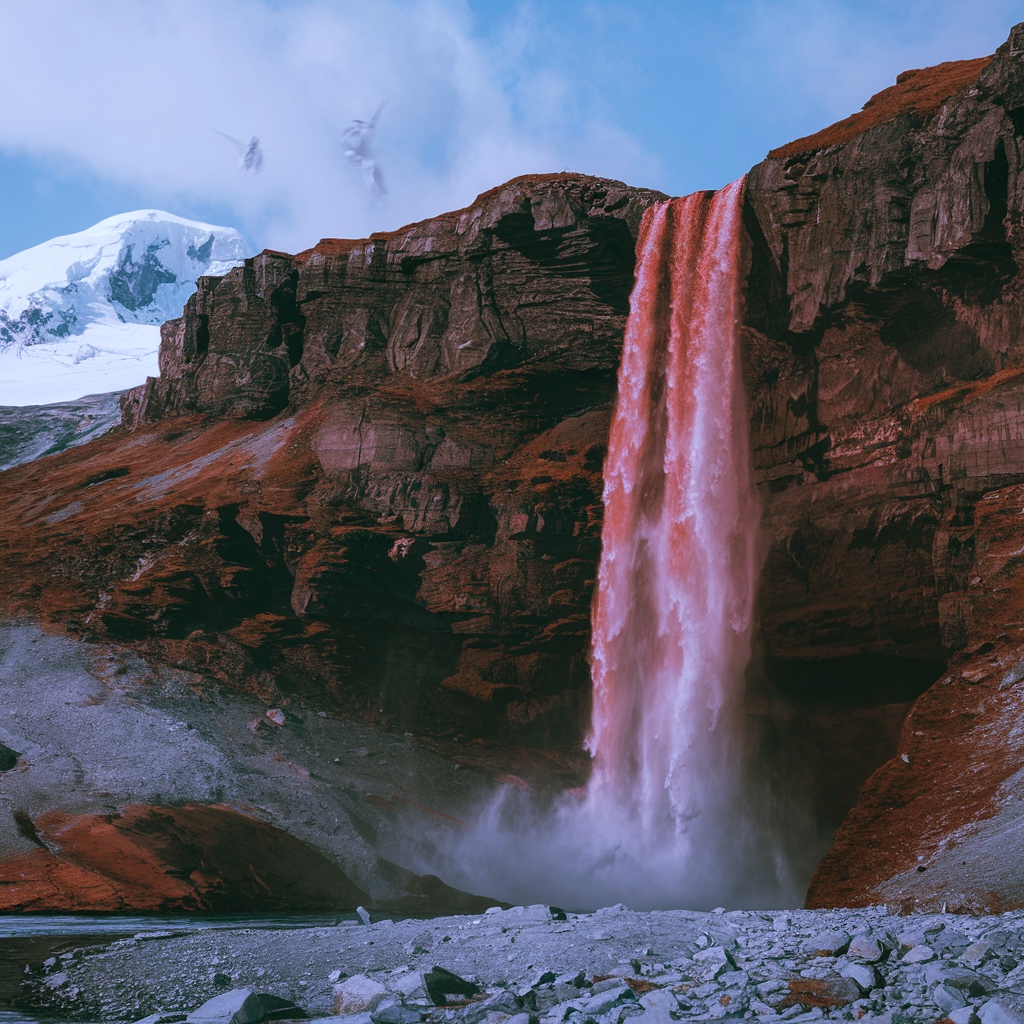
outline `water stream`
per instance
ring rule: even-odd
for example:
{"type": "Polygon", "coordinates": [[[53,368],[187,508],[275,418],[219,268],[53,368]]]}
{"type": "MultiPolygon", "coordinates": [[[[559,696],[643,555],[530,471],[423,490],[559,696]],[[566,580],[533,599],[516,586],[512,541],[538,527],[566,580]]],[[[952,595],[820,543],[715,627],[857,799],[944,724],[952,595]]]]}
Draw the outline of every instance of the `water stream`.
{"type": "Polygon", "coordinates": [[[593,618],[593,711],[588,746],[594,760],[589,787],[544,807],[523,793],[509,792],[483,811],[472,832],[444,853],[444,876],[455,884],[517,902],[547,901],[582,910],[623,902],[634,909],[798,906],[803,892],[773,834],[771,796],[751,768],[742,710],[754,625],[754,601],[759,571],[759,505],[752,481],[748,415],[742,377],[739,330],[743,179],[715,193],[701,192],[652,207],[644,216],[605,473],[602,555],[593,618]]]}

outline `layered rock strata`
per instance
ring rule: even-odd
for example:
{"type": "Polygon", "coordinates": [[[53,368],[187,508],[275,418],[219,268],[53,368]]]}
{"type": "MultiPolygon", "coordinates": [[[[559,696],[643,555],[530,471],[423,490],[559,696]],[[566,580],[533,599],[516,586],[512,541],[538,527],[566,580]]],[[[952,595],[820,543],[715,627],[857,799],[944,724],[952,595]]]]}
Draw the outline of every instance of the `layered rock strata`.
{"type": "MultiPolygon", "coordinates": [[[[643,209],[661,194],[574,175],[540,176],[508,184],[479,198],[470,209],[359,242],[329,240],[296,257],[266,252],[221,279],[203,278],[183,317],[164,326],[160,378],[124,397],[125,429],[65,455],[40,460],[10,470],[0,482],[9,515],[1,543],[3,612],[26,616],[97,644],[139,651],[152,663],[193,674],[259,700],[283,719],[277,732],[265,722],[259,736],[292,732],[293,721],[319,714],[453,740],[498,739],[564,750],[565,754],[496,757],[492,768],[480,746],[469,756],[446,750],[445,759],[424,769],[440,791],[427,800],[406,786],[386,783],[352,806],[344,789],[327,792],[315,781],[324,751],[291,754],[316,795],[309,826],[278,796],[260,795],[240,763],[239,776],[214,795],[208,786],[142,786],[126,760],[101,783],[87,776],[47,795],[35,789],[20,809],[52,857],[79,870],[80,846],[50,840],[47,813],[106,815],[93,822],[107,839],[124,839],[123,804],[227,802],[312,845],[379,903],[410,898],[423,904],[422,884],[375,862],[392,828],[412,807],[455,821],[464,812],[445,793],[453,754],[497,784],[528,785],[533,776],[554,773],[578,785],[582,778],[576,753],[588,713],[589,604],[600,542],[601,468],[643,209]]],[[[68,887],[55,867],[8,820],[3,853],[31,858],[15,865],[9,906],[69,907],[68,887]]],[[[218,904],[201,884],[91,886],[97,898],[75,908],[218,904]]],[[[244,727],[234,735],[211,723],[219,747],[248,746],[244,727]]],[[[180,870],[162,847],[156,868],[173,876],[180,870]]],[[[439,888],[425,902],[439,906],[459,898],[439,888]]],[[[218,878],[235,869],[231,862],[207,872],[218,878]]]]}
{"type": "Polygon", "coordinates": [[[1021,266],[1024,262],[1024,28],[1018,26],[992,59],[909,73],[849,122],[782,149],[752,171],[748,191],[753,270],[748,290],[749,371],[757,470],[764,493],[769,552],[762,580],[763,638],[777,683],[857,702],[857,692],[908,696],[941,675],[913,706],[901,730],[896,754],[867,781],[810,885],[810,906],[862,904],[887,900],[922,906],[997,910],[1022,901],[1016,824],[1021,793],[1019,721],[1024,633],[1019,624],[1020,483],[1024,480],[1024,352],[1021,266]],[[993,829],[1011,855],[1002,859],[993,843],[993,829]],[[885,108],[886,119],[872,124],[872,107],[885,108]]]}
{"type": "MultiPolygon", "coordinates": [[[[221,279],[203,279],[181,318],[164,325],[160,376],[124,399],[124,429],[64,454],[12,469],[0,481],[9,516],[0,533],[4,573],[0,607],[215,680],[287,711],[290,702],[395,728],[576,749],[587,723],[589,610],[600,539],[602,466],[641,213],[661,194],[573,174],[522,178],[482,196],[468,209],[362,241],[328,240],[295,257],[266,251],[221,279]]],[[[1017,621],[1024,496],[1022,294],[1024,183],[1024,28],[1018,26],[994,57],[908,73],[849,120],[773,153],[748,176],[744,348],[756,473],[764,508],[766,559],[761,581],[762,646],[749,702],[762,744],[781,773],[814,775],[809,799],[825,828],[844,820],[809,889],[812,905],[893,902],[989,910],[1018,905],[1019,705],[1024,688],[1024,629],[1017,621]]]]}

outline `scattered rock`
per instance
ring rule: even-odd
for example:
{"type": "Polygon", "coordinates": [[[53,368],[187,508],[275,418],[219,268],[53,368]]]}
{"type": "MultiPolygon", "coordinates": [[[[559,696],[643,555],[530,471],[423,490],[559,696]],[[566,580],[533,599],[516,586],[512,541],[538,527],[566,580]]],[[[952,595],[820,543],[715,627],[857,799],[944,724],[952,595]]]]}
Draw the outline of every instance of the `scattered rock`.
{"type": "Polygon", "coordinates": [[[400,1003],[393,1003],[370,1013],[373,1024],[419,1024],[423,1019],[422,1012],[414,1008],[405,1006],[400,1003]]]}
{"type": "MultiPolygon", "coordinates": [[[[583,1005],[584,1012],[590,1017],[599,1017],[626,1002],[635,1002],[636,997],[629,985],[624,981],[612,982],[611,987],[606,988],[590,997],[583,1005]]],[[[595,985],[595,990],[599,987],[595,985]]]]}
{"type": "Polygon", "coordinates": [[[720,946],[713,946],[697,951],[692,958],[699,971],[701,978],[707,980],[717,979],[722,973],[735,970],[737,966],[730,953],[720,946]]]}
{"type": "Polygon", "coordinates": [[[846,951],[851,941],[849,935],[841,932],[822,932],[809,939],[804,946],[805,951],[818,956],[837,956],[846,951]]]}
{"type": "Polygon", "coordinates": [[[849,945],[847,955],[875,964],[885,958],[888,949],[883,943],[873,936],[866,934],[854,936],[849,945]]]}
{"type": "Polygon", "coordinates": [[[992,944],[985,940],[978,940],[970,945],[961,953],[959,958],[962,963],[969,967],[975,968],[981,966],[994,956],[992,944]]]}
{"type": "Polygon", "coordinates": [[[340,1015],[349,1015],[373,1011],[387,995],[387,988],[363,974],[357,974],[334,986],[333,992],[334,1000],[334,1013],[340,1015]]]}
{"type": "Polygon", "coordinates": [[[400,975],[390,983],[391,990],[397,993],[405,1000],[409,1001],[424,1000],[428,998],[423,975],[418,972],[408,972],[400,975]]]}
{"type": "Polygon", "coordinates": [[[982,1024],[1024,1024],[1024,1012],[1012,1003],[1003,999],[990,999],[977,1009],[977,1014],[982,1024]]]}
{"type": "Polygon", "coordinates": [[[966,1004],[966,998],[960,990],[950,985],[940,983],[932,990],[932,998],[936,1006],[947,1015],[953,1011],[964,1008],[966,1004]]]}
{"type": "Polygon", "coordinates": [[[872,966],[864,964],[852,963],[843,967],[839,972],[840,976],[853,979],[864,994],[868,992],[882,984],[882,979],[878,971],[872,966]]]}
{"type": "Polygon", "coordinates": [[[953,1024],[978,1024],[978,1019],[973,1006],[967,1006],[963,1008],[954,1010],[947,1015],[947,1019],[953,1024]]]}

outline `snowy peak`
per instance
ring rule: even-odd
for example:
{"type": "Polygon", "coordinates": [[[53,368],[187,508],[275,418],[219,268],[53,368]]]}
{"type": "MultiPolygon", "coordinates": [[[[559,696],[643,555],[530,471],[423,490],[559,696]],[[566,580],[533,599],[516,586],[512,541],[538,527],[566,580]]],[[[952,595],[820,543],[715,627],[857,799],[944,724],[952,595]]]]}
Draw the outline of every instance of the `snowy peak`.
{"type": "Polygon", "coordinates": [[[157,210],[142,210],[111,217],[82,232],[61,236],[0,261],[0,405],[48,404],[76,399],[83,395],[122,390],[143,383],[148,375],[158,374],[159,324],[180,315],[200,276],[221,276],[244,261],[248,245],[236,230],[188,220],[157,210]]]}
{"type": "Polygon", "coordinates": [[[243,261],[247,245],[236,230],[186,220],[161,211],[145,210],[113,216],[82,232],[59,237],[0,261],[0,346],[42,344],[83,334],[90,324],[104,321],[156,325],[180,314],[200,275],[222,275],[243,261]]]}

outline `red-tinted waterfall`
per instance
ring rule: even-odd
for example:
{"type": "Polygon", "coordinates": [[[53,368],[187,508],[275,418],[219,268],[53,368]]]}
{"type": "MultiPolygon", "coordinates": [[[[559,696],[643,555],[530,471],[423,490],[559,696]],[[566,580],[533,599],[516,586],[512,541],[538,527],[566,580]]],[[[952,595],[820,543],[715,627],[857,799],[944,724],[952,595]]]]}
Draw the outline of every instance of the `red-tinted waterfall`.
{"type": "Polygon", "coordinates": [[[702,820],[731,805],[742,765],[739,708],[750,651],[753,602],[759,566],[756,552],[759,509],[751,481],[749,431],[738,345],[739,274],[743,180],[714,193],[698,193],[649,209],[641,227],[638,268],[619,377],[618,399],[605,466],[603,549],[593,620],[594,693],[590,747],[596,761],[590,798],[625,810],[652,843],[692,831],[695,838],[706,831],[702,820]]]}
{"type": "Polygon", "coordinates": [[[423,864],[461,887],[522,903],[543,901],[583,910],[623,902],[635,909],[792,906],[800,901],[780,845],[772,836],[769,789],[749,771],[742,721],[745,674],[751,654],[753,605],[758,574],[759,505],[751,481],[749,429],[739,353],[741,222],[744,182],[740,180],[716,193],[699,193],[648,209],[641,226],[638,266],[619,377],[619,391],[606,462],[601,564],[593,617],[593,713],[588,746],[595,760],[588,789],[544,807],[509,786],[447,853],[445,865],[423,864]]]}

